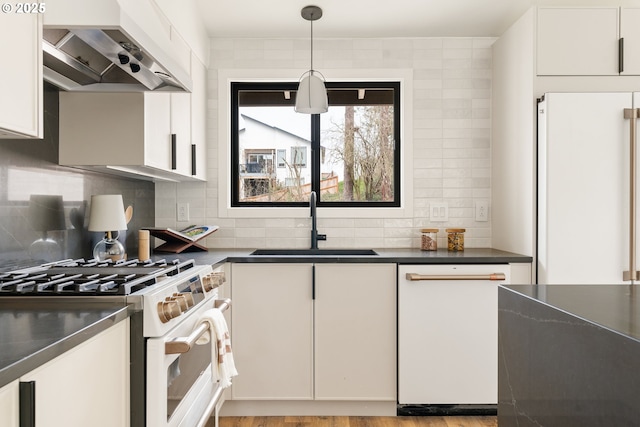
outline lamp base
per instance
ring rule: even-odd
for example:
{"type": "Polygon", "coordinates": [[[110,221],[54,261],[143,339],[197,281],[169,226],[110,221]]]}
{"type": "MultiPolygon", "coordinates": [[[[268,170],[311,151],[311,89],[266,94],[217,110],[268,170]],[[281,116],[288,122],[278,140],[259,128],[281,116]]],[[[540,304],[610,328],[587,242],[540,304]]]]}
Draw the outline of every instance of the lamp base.
{"type": "Polygon", "coordinates": [[[93,252],[93,257],[100,261],[107,261],[105,260],[118,261],[124,259],[126,255],[124,247],[117,239],[104,238],[95,245],[93,252]]]}

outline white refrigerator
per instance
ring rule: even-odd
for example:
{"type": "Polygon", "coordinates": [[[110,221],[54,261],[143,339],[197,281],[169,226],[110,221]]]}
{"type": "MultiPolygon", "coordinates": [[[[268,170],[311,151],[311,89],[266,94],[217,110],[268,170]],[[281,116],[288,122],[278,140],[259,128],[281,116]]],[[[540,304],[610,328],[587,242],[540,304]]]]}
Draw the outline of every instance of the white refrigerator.
{"type": "Polygon", "coordinates": [[[640,103],[639,93],[547,93],[538,105],[537,254],[537,282],[541,284],[616,284],[637,282],[637,258],[635,251],[637,212],[635,208],[636,189],[635,164],[637,157],[635,130],[640,103]]]}

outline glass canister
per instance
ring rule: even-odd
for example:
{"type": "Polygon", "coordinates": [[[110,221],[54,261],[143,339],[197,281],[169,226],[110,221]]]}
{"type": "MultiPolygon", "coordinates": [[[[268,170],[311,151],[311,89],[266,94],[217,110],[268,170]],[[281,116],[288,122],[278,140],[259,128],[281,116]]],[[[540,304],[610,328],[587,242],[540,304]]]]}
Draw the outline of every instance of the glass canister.
{"type": "Polygon", "coordinates": [[[464,235],[465,229],[461,228],[450,228],[445,230],[448,234],[447,238],[448,246],[449,251],[464,251],[464,235]]]}
{"type": "Polygon", "coordinates": [[[421,250],[430,251],[437,251],[437,232],[440,230],[436,228],[431,228],[427,229],[421,229],[421,250]]]}

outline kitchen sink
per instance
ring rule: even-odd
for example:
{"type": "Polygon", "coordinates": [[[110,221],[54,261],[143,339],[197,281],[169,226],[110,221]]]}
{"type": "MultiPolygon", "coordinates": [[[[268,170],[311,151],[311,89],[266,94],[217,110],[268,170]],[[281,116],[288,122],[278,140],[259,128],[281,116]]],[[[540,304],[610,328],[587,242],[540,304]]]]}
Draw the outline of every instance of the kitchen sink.
{"type": "Polygon", "coordinates": [[[287,256],[285,255],[294,256],[375,256],[379,254],[371,249],[257,249],[249,255],[264,256],[287,256]]]}

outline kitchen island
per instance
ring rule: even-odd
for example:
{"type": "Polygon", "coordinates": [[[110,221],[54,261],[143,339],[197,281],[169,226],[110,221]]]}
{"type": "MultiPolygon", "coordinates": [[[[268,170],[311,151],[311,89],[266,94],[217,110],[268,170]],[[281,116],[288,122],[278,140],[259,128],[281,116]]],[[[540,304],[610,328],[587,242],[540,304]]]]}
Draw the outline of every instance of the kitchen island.
{"type": "Polygon", "coordinates": [[[572,427],[637,425],[640,415],[640,285],[506,285],[499,288],[499,349],[498,422],[501,427],[516,426],[553,426],[572,427]]]}

